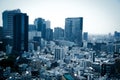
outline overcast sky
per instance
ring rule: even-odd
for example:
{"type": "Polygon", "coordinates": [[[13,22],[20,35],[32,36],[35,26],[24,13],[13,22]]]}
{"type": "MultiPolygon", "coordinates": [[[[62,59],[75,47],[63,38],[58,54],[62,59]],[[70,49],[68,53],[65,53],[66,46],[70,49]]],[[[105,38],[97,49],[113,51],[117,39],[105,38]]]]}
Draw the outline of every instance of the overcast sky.
{"type": "Polygon", "coordinates": [[[11,10],[19,8],[23,13],[27,13],[29,16],[29,23],[32,24],[33,24],[34,19],[40,17],[45,18],[43,19],[50,20],[51,22],[51,28],[57,27],[61,27],[64,28],[65,22],[65,18],[70,17],[82,17],[84,18],[83,23],[83,29],[84,33],[86,31],[90,33],[95,33],[102,34],[116,31],[120,31],[120,0],[0,0],[0,24],[2,27],[2,12],[5,10],[11,10]]]}

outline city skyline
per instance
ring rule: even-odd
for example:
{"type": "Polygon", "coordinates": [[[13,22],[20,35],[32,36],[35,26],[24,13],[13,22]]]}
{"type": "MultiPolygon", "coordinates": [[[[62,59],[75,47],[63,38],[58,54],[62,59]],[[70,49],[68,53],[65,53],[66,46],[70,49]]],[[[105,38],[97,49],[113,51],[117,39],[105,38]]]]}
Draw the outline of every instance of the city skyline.
{"type": "Polygon", "coordinates": [[[2,12],[6,10],[21,9],[21,12],[27,13],[30,18],[29,23],[32,25],[35,19],[36,18],[41,17],[47,20],[50,20],[51,22],[51,28],[53,29],[55,27],[60,27],[64,28],[65,26],[65,18],[72,17],[83,17],[84,21],[83,22],[83,32],[86,32],[96,34],[103,34],[116,31],[120,31],[120,27],[119,29],[120,23],[120,15],[119,17],[120,11],[119,12],[120,5],[120,1],[118,0],[110,0],[112,1],[106,0],[107,1],[99,0],[79,0],[61,0],[57,1],[53,0],[49,1],[45,0],[39,0],[23,1],[25,0],[16,1],[8,0],[10,1],[5,0],[1,0],[0,3],[1,7],[0,8],[0,26],[2,26],[2,12]]]}
{"type": "Polygon", "coordinates": [[[97,0],[83,0],[60,0],[62,1],[54,0],[49,1],[45,0],[39,0],[23,1],[4,0],[4,2],[0,1],[0,12],[2,16],[2,20],[3,24],[0,28],[0,80],[114,80],[120,80],[120,30],[119,26],[120,22],[119,9],[118,0],[111,1],[107,3],[108,0],[103,1],[97,0]],[[110,4],[114,4],[111,8],[110,4]],[[104,7],[106,3],[107,7],[104,7]],[[94,7],[98,5],[100,7],[94,7]],[[8,5],[6,4],[11,3],[8,5]],[[109,8],[108,6],[109,3],[109,8]],[[50,26],[51,23],[51,28],[50,26]]]}

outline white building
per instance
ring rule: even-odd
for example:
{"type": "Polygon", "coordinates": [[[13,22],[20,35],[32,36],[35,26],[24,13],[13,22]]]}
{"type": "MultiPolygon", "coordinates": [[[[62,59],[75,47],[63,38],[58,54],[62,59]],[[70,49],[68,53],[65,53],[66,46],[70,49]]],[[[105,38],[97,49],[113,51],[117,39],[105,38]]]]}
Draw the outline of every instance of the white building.
{"type": "Polygon", "coordinates": [[[46,23],[46,28],[50,28],[50,24],[51,25],[49,20],[47,20],[46,23]]]}
{"type": "Polygon", "coordinates": [[[28,39],[31,40],[33,40],[33,37],[38,36],[36,37],[41,37],[41,32],[39,31],[29,31],[28,35],[29,33],[29,35],[28,39]]]}
{"type": "Polygon", "coordinates": [[[63,48],[57,46],[55,49],[55,53],[54,56],[55,60],[63,60],[65,56],[65,52],[63,48]]]}

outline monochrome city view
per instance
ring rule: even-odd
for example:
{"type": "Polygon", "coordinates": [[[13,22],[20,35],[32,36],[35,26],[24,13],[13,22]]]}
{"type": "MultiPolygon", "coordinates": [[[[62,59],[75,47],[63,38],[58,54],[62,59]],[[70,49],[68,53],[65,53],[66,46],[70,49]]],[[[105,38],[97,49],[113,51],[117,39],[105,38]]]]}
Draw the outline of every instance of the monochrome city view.
{"type": "Polygon", "coordinates": [[[119,80],[120,78],[120,10],[119,12],[120,6],[120,1],[118,0],[78,0],[29,0],[31,1],[25,0],[16,1],[12,0],[0,0],[0,80],[119,80]]]}

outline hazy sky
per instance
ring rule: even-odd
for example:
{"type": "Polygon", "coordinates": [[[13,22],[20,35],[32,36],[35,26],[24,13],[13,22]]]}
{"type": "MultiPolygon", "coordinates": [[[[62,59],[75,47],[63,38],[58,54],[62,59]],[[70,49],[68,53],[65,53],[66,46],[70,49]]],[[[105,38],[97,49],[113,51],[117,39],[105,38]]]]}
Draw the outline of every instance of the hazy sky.
{"type": "Polygon", "coordinates": [[[86,31],[90,33],[97,33],[102,34],[111,32],[113,33],[116,29],[116,31],[120,31],[120,0],[0,0],[0,25],[2,25],[2,12],[5,10],[11,10],[19,8],[23,12],[28,14],[29,16],[29,23],[32,24],[33,24],[34,19],[40,17],[45,18],[43,19],[50,20],[51,22],[51,28],[58,27],[58,26],[64,28],[65,22],[65,18],[70,17],[82,17],[84,18],[83,25],[83,31],[86,31]]]}

